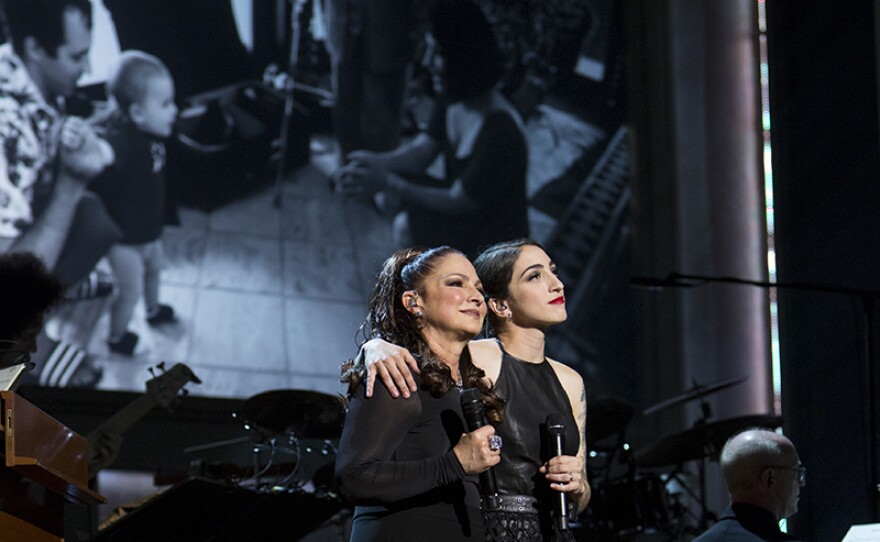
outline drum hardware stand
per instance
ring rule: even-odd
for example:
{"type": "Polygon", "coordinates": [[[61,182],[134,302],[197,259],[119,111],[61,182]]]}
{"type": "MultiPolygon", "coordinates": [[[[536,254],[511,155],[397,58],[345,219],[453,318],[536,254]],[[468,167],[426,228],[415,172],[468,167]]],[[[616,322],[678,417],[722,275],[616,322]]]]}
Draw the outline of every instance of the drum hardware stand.
{"type": "Polygon", "coordinates": [[[182,450],[184,454],[189,454],[223,447],[246,443],[252,440],[251,437],[239,437],[231,439],[210,443],[192,446],[185,448],[182,450]]]}
{"type": "Polygon", "coordinates": [[[292,116],[294,107],[294,90],[296,86],[294,74],[299,61],[299,49],[301,34],[301,26],[299,20],[300,15],[306,0],[292,0],[293,5],[291,15],[291,42],[286,72],[279,73],[277,69],[268,69],[264,75],[264,80],[272,83],[275,88],[283,93],[284,105],[278,141],[279,145],[275,175],[275,193],[273,197],[273,208],[280,209],[282,205],[282,191],[288,151],[289,129],[290,120],[292,116]]]}
{"type": "MultiPolygon", "coordinates": [[[[624,428],[618,432],[617,440],[610,451],[603,452],[605,461],[601,469],[601,483],[594,486],[598,493],[602,493],[601,497],[604,500],[608,498],[605,494],[606,488],[612,480],[611,471],[616,457],[619,463],[627,466],[626,478],[630,484],[635,484],[635,474],[636,466],[628,445],[626,442],[626,429],[624,428]],[[619,450],[621,453],[618,457],[619,450]]],[[[612,534],[615,540],[619,538],[615,528],[609,509],[603,509],[602,517],[599,518],[599,527],[612,534]]]]}
{"type": "Polygon", "coordinates": [[[299,471],[301,456],[301,442],[293,432],[288,432],[286,442],[279,443],[279,437],[275,435],[269,435],[253,445],[252,450],[253,470],[254,474],[252,478],[255,490],[259,492],[274,492],[281,491],[292,492],[300,490],[305,483],[294,479],[299,471]],[[263,482],[261,477],[272,468],[279,453],[287,453],[294,457],[294,465],[291,471],[275,482],[263,482]],[[269,458],[265,465],[261,467],[260,457],[263,450],[269,450],[269,458]]]}
{"type": "Polygon", "coordinates": [[[285,489],[288,491],[297,491],[303,487],[304,483],[294,479],[299,471],[302,454],[301,453],[301,441],[296,437],[295,433],[291,432],[288,437],[288,441],[293,447],[292,449],[284,448],[283,449],[290,452],[294,457],[294,467],[291,471],[275,484],[275,487],[285,489]]]}
{"type": "MultiPolygon", "coordinates": [[[[707,455],[713,455],[720,451],[712,449],[707,451],[704,446],[703,455],[699,458],[698,471],[700,486],[700,496],[697,500],[700,505],[701,511],[698,526],[701,532],[705,531],[709,526],[717,520],[717,515],[708,509],[706,501],[707,486],[706,469],[706,459],[707,455]]],[[[704,394],[699,397],[700,409],[700,416],[693,425],[694,428],[705,426],[707,422],[712,416],[711,408],[706,399],[704,394]]],[[[698,387],[696,379],[693,379],[694,388],[698,387]]]]}
{"type": "Polygon", "coordinates": [[[701,458],[698,474],[700,481],[700,493],[695,492],[686,482],[681,476],[683,475],[683,463],[678,464],[672,472],[667,475],[667,482],[674,479],[688,496],[700,505],[701,513],[697,520],[697,525],[694,529],[694,533],[703,533],[709,526],[709,521],[713,522],[717,520],[717,515],[707,509],[705,497],[705,460],[701,458]]]}

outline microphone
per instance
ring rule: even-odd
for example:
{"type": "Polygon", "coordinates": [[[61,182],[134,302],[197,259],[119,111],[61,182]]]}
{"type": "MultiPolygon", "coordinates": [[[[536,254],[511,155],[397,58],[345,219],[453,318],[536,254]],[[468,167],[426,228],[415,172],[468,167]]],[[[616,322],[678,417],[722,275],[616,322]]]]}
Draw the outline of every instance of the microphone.
{"type": "MultiPolygon", "coordinates": [[[[461,391],[460,401],[465,421],[467,425],[468,433],[486,425],[483,405],[480,392],[475,388],[466,388],[461,391]]],[[[493,497],[498,494],[497,484],[493,467],[479,474],[480,489],[480,493],[486,496],[493,497]]]]}
{"type": "MultiPolygon", "coordinates": [[[[565,445],[565,436],[566,430],[563,418],[560,414],[554,413],[547,416],[545,423],[548,436],[548,448],[550,452],[550,457],[562,455],[565,445]]],[[[557,526],[560,531],[569,530],[568,501],[567,494],[563,492],[557,492],[554,514],[556,515],[557,526]]]]}

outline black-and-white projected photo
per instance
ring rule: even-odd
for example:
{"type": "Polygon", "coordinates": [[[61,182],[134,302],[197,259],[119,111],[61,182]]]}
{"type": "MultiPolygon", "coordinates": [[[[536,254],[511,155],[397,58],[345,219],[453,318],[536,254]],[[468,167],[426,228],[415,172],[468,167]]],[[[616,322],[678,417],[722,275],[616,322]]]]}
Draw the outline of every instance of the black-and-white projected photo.
{"type": "Polygon", "coordinates": [[[548,337],[548,347],[583,372],[596,372],[595,361],[622,347],[593,337],[605,275],[618,265],[628,191],[622,67],[624,52],[617,5],[612,1],[478,2],[488,26],[437,19],[431,2],[395,0],[381,9],[340,0],[202,2],[195,0],[69,0],[60,27],[39,24],[52,7],[8,13],[6,42],[0,50],[0,111],[4,154],[0,182],[0,247],[4,253],[33,252],[62,283],[62,298],[38,310],[28,324],[35,347],[24,385],[141,391],[153,365],[184,363],[202,379],[192,394],[243,399],[268,390],[292,388],[341,393],[340,366],[357,354],[371,289],[384,260],[401,247],[450,245],[472,258],[494,243],[528,237],[544,245],[566,285],[569,321],[548,337]],[[57,56],[45,61],[35,50],[57,47],[57,56]]]}

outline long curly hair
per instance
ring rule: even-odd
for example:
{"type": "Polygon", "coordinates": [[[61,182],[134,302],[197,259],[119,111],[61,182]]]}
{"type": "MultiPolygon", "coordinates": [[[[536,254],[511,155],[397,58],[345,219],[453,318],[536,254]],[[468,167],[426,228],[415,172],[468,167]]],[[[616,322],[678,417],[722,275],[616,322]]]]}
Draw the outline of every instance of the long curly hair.
{"type": "MultiPolygon", "coordinates": [[[[487,298],[504,299],[509,298],[509,288],[512,281],[515,264],[524,246],[533,246],[545,250],[541,244],[531,239],[522,238],[516,240],[498,243],[487,248],[475,259],[474,266],[481,281],[487,298]]],[[[493,311],[489,309],[487,317],[489,334],[495,335],[504,323],[493,311]]]]}
{"type": "MultiPolygon", "coordinates": [[[[423,292],[424,281],[444,257],[461,252],[447,246],[432,248],[410,248],[399,250],[386,260],[378,276],[369,300],[369,314],[360,328],[364,341],[377,338],[409,350],[419,363],[421,380],[431,395],[437,397],[445,395],[456,385],[449,367],[432,352],[421,331],[425,324],[422,318],[407,310],[402,301],[403,294],[408,291],[423,292]]],[[[463,386],[477,388],[481,392],[487,419],[493,423],[500,423],[503,418],[503,402],[484,380],[485,372],[472,364],[467,348],[460,357],[459,368],[463,386]]],[[[347,382],[350,397],[364,378],[364,366],[347,363],[348,369],[343,375],[343,382],[347,382]]]]}

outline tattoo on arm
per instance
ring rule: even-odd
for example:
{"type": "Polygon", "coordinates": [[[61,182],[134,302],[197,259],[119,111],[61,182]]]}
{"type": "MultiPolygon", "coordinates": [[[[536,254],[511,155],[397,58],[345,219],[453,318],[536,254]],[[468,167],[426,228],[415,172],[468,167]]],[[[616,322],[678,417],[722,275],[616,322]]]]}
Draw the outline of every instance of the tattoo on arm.
{"type": "Polygon", "coordinates": [[[581,468],[585,470],[586,452],[586,421],[587,409],[585,387],[583,384],[582,386],[579,403],[580,408],[578,410],[576,421],[581,437],[581,441],[578,453],[581,464],[581,468]]]}
{"type": "Polygon", "coordinates": [[[583,432],[586,428],[586,418],[587,410],[586,399],[585,386],[582,386],[580,398],[580,408],[577,419],[577,423],[580,427],[583,432]]]}
{"type": "Polygon", "coordinates": [[[587,409],[585,385],[582,385],[579,403],[579,407],[576,420],[581,436],[581,441],[578,453],[579,464],[583,478],[582,485],[583,492],[577,495],[578,506],[578,510],[581,511],[587,506],[590,496],[589,482],[587,481],[586,458],[587,451],[586,440],[586,425],[587,409]]]}

